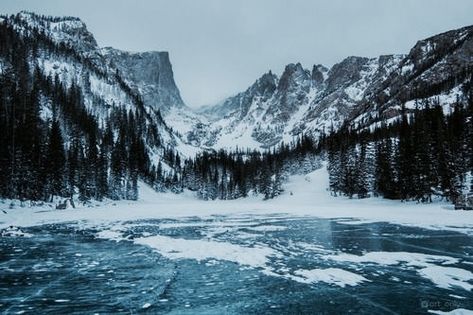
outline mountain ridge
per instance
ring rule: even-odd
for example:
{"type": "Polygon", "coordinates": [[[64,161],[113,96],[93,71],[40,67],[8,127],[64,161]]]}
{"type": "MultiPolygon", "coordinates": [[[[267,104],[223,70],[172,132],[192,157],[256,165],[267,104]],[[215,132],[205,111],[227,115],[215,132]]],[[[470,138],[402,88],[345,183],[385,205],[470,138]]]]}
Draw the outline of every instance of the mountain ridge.
{"type": "Polygon", "coordinates": [[[304,69],[300,63],[289,63],[279,77],[269,70],[245,90],[218,103],[200,110],[194,110],[185,105],[175,81],[168,52],[128,52],[108,47],[100,48],[85,24],[77,17],[46,17],[23,11],[15,16],[16,27],[21,33],[25,24],[31,23],[57,43],[66,43],[102,72],[109,72],[114,69],[128,87],[141,98],[149,114],[161,116],[172,132],[187,148],[183,150],[191,154],[200,150],[242,147],[253,149],[266,149],[283,142],[288,142],[305,133],[317,139],[323,135],[339,129],[346,120],[350,121],[354,128],[376,124],[382,119],[392,119],[399,116],[401,106],[405,103],[412,108],[415,98],[412,91],[445,84],[446,75],[458,79],[465,67],[471,65],[471,42],[472,26],[444,32],[418,41],[406,55],[386,55],[373,58],[350,56],[329,68],[315,63],[311,69],[304,69]]]}
{"type": "Polygon", "coordinates": [[[418,41],[406,55],[384,55],[373,58],[350,56],[329,68],[319,65],[314,65],[311,72],[297,63],[287,65],[273,93],[262,99],[259,94],[254,92],[258,87],[257,81],[246,90],[226,99],[213,107],[209,107],[202,113],[212,119],[209,135],[202,143],[215,148],[228,148],[234,143],[240,147],[249,146],[253,148],[268,148],[283,141],[288,142],[300,134],[308,134],[317,139],[322,135],[338,130],[346,120],[354,128],[361,128],[378,125],[382,119],[400,119],[401,108],[405,103],[409,110],[413,108],[413,104],[427,97],[437,96],[443,99],[446,107],[451,106],[457,97],[464,100],[464,96],[459,90],[466,74],[472,65],[473,43],[472,39],[473,26],[468,26],[448,31],[418,41]],[[292,78],[290,73],[297,69],[300,75],[292,78]],[[429,95],[422,92],[430,89],[436,90],[429,95]],[[293,91],[287,90],[292,86],[293,91]]]}

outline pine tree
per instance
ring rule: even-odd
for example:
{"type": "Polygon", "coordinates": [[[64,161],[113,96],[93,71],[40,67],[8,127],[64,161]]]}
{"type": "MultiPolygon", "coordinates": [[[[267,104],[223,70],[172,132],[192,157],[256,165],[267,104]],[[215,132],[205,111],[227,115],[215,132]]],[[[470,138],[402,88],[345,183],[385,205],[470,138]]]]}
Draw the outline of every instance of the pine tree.
{"type": "Polygon", "coordinates": [[[98,183],[97,185],[99,175],[98,170],[98,158],[97,139],[95,131],[93,129],[89,131],[89,135],[87,144],[86,157],[86,162],[83,166],[87,169],[85,171],[87,180],[86,181],[86,190],[85,192],[87,199],[92,199],[100,200],[103,196],[99,195],[98,183]]]}
{"type": "Polygon", "coordinates": [[[410,126],[408,117],[404,108],[403,107],[402,121],[401,121],[397,154],[397,161],[396,165],[398,177],[398,181],[400,193],[400,197],[403,199],[408,199],[412,197],[412,190],[415,186],[414,176],[415,176],[413,167],[415,166],[414,153],[412,141],[412,134],[410,126]]]}
{"type": "Polygon", "coordinates": [[[65,183],[64,179],[65,167],[65,156],[64,149],[63,140],[59,124],[57,120],[53,120],[50,133],[48,150],[47,167],[47,173],[48,175],[50,188],[49,189],[49,195],[51,195],[51,200],[53,196],[63,196],[65,192],[65,183]]]}
{"type": "Polygon", "coordinates": [[[359,198],[367,198],[369,190],[370,183],[369,185],[370,176],[368,166],[368,160],[367,147],[366,142],[362,141],[360,145],[360,150],[357,159],[355,163],[356,182],[356,186],[355,191],[359,198]]]}
{"type": "Polygon", "coordinates": [[[109,191],[108,184],[108,161],[106,149],[102,146],[97,162],[97,168],[96,172],[97,176],[96,182],[97,188],[97,198],[98,200],[102,200],[103,198],[108,196],[109,191]]]}
{"type": "Polygon", "coordinates": [[[341,191],[341,180],[342,176],[341,161],[341,152],[331,143],[329,145],[327,154],[328,158],[328,163],[327,167],[329,174],[329,187],[335,196],[341,191]]]}
{"type": "Polygon", "coordinates": [[[376,167],[375,188],[376,192],[382,196],[386,198],[394,199],[398,198],[396,187],[395,177],[391,159],[393,155],[393,150],[391,144],[391,139],[385,139],[385,140],[378,142],[377,148],[376,159],[376,167]]]}
{"type": "Polygon", "coordinates": [[[125,198],[125,183],[125,166],[126,150],[123,135],[120,135],[119,139],[115,144],[111,154],[110,179],[110,185],[109,183],[110,191],[110,195],[111,199],[117,200],[125,198]]]}
{"type": "Polygon", "coordinates": [[[72,199],[74,195],[76,186],[78,186],[78,178],[79,156],[79,147],[78,140],[74,139],[68,152],[67,161],[68,168],[67,181],[67,195],[72,199]]]}

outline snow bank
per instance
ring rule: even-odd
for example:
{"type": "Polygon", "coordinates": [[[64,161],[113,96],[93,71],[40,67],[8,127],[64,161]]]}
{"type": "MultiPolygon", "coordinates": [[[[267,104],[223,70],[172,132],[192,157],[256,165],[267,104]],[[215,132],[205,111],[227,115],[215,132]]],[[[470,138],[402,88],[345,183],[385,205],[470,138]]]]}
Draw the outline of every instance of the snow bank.
{"type": "Polygon", "coordinates": [[[27,233],[23,231],[19,228],[12,226],[0,231],[0,236],[3,237],[32,237],[33,235],[29,233],[27,233]]]}
{"type": "MultiPolygon", "coordinates": [[[[49,223],[72,222],[83,221],[94,224],[135,220],[191,217],[196,216],[201,218],[216,215],[246,216],[283,214],[287,216],[296,217],[309,216],[330,219],[344,219],[343,223],[361,224],[372,222],[382,222],[426,228],[426,229],[445,230],[473,234],[473,211],[454,211],[452,206],[446,203],[422,204],[394,201],[374,198],[361,200],[338,197],[332,197],[327,190],[328,184],[328,175],[326,169],[322,168],[305,176],[292,176],[285,187],[286,192],[275,200],[264,201],[256,197],[227,201],[204,201],[195,199],[189,191],[179,195],[168,193],[157,193],[144,183],[140,183],[140,200],[135,202],[131,201],[108,202],[97,207],[84,207],[59,211],[45,208],[23,208],[9,209],[8,204],[0,203],[0,215],[0,229],[10,226],[31,226],[49,223]]],[[[248,220],[247,226],[257,226],[248,220]]],[[[215,225],[222,225],[216,220],[215,225]]]]}
{"type": "Polygon", "coordinates": [[[423,267],[430,266],[430,264],[435,262],[443,264],[453,264],[458,263],[458,259],[451,257],[409,252],[384,252],[370,252],[360,256],[344,253],[333,255],[329,255],[324,258],[327,259],[341,262],[362,263],[373,263],[383,265],[395,265],[401,263],[406,263],[407,266],[423,267]]]}
{"type": "Polygon", "coordinates": [[[269,232],[282,231],[287,229],[287,227],[286,226],[268,225],[262,225],[260,226],[246,228],[252,231],[265,232],[269,232]]]}
{"type": "Polygon", "coordinates": [[[467,282],[473,281],[473,273],[469,271],[463,269],[451,267],[435,266],[430,266],[420,270],[419,273],[422,276],[430,280],[437,286],[441,288],[448,289],[452,289],[456,287],[460,287],[470,292],[473,288],[473,284],[467,282]]]}
{"type": "Polygon", "coordinates": [[[96,235],[97,238],[100,238],[105,239],[118,241],[123,240],[123,237],[121,232],[112,230],[102,230],[104,231],[99,231],[96,235]]]}

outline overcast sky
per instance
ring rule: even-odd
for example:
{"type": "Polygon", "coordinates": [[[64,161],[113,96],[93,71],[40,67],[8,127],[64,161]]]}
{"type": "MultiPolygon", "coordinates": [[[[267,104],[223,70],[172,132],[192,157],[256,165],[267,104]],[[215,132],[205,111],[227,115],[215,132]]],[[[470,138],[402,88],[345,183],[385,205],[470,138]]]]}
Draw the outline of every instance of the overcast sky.
{"type": "Polygon", "coordinates": [[[79,0],[75,1],[59,0],[1,0],[0,10],[4,15],[24,10],[50,15],[70,15],[80,17],[95,36],[100,46],[108,46],[131,51],[143,51],[152,50],[169,51],[177,84],[186,103],[192,107],[215,103],[223,98],[245,89],[261,75],[270,69],[279,74],[287,63],[300,62],[307,68],[319,63],[330,66],[350,55],[371,56],[393,53],[405,53],[420,39],[451,29],[473,24],[473,0],[467,0],[300,0],[140,0],[79,0]]]}

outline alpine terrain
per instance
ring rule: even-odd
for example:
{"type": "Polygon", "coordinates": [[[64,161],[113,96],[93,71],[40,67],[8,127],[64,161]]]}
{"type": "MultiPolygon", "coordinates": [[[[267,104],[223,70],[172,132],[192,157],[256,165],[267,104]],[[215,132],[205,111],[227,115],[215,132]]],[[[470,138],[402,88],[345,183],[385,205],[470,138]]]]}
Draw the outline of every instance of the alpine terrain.
{"type": "MultiPolygon", "coordinates": [[[[0,313],[5,314],[320,314],[473,314],[473,178],[473,25],[421,39],[406,53],[373,57],[350,56],[332,65],[289,63],[280,74],[268,69],[246,89],[213,105],[198,108],[185,102],[173,75],[173,55],[165,51],[134,52],[100,46],[81,18],[67,16],[55,17],[25,11],[0,18],[0,313]]],[[[184,42],[188,59],[194,63],[193,44],[204,45],[203,35],[238,44],[253,33],[277,46],[280,35],[262,15],[252,21],[253,11],[243,10],[235,27],[231,14],[214,13],[230,4],[201,2],[195,7],[180,2],[174,17],[176,4],[141,1],[130,6],[125,0],[103,9],[104,2],[81,2],[92,16],[114,16],[124,8],[131,10],[125,25],[131,28],[137,8],[159,6],[154,22],[177,20],[152,34],[175,54],[174,34],[193,34],[192,43],[184,42]],[[212,32],[197,33],[201,25],[212,26],[212,32]],[[211,19],[199,10],[201,6],[213,14],[211,19]],[[228,25],[240,35],[230,37],[228,25]],[[217,36],[221,28],[226,30],[224,39],[217,36]]],[[[285,12],[284,30],[310,22],[285,12]]],[[[292,39],[312,40],[316,31],[299,29],[292,39]]],[[[264,10],[273,13],[279,9],[274,0],[264,10]]],[[[58,9],[69,5],[53,3],[58,9]]]]}

